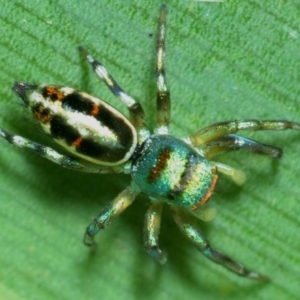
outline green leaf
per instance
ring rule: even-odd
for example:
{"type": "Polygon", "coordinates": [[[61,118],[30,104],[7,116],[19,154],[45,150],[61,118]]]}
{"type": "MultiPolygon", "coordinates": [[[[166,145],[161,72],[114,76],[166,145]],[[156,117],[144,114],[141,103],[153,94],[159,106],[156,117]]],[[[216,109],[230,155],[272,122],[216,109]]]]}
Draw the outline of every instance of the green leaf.
{"type": "MultiPolygon", "coordinates": [[[[299,299],[300,254],[299,247],[300,206],[299,163],[299,131],[246,133],[261,142],[283,147],[285,155],[279,160],[272,161],[268,158],[243,152],[222,156],[221,161],[244,171],[248,178],[244,186],[237,187],[222,175],[210,205],[216,209],[218,215],[209,223],[198,222],[214,247],[226,253],[252,269],[268,276],[272,282],[261,284],[235,275],[206,259],[182,237],[166,207],[162,224],[161,245],[169,254],[168,264],[162,267],[148,257],[142,247],[143,218],[148,204],[147,198],[142,196],[106,230],[97,237],[99,247],[95,255],[91,255],[81,242],[84,230],[105,204],[130,183],[128,176],[82,174],[63,169],[33,154],[12,146],[2,140],[0,151],[0,299],[238,299],[299,299]]],[[[168,7],[167,28],[167,77],[172,97],[172,132],[177,136],[186,136],[205,126],[218,121],[247,118],[300,120],[299,79],[300,62],[299,21],[300,7],[296,1],[250,1],[226,0],[222,3],[187,0],[166,1],[168,7]]],[[[66,0],[46,1],[25,0],[21,1],[2,1],[0,13],[1,38],[0,45],[1,106],[0,121],[1,127],[43,144],[54,146],[48,137],[43,136],[11,90],[14,81],[19,80],[31,83],[52,83],[70,86],[99,96],[125,112],[117,101],[97,79],[77,51],[77,45],[83,45],[104,63],[122,87],[141,102],[147,114],[149,127],[154,127],[155,105],[155,84],[153,67],[155,55],[155,39],[160,1],[115,1],[111,0],[77,1],[66,0]]]]}

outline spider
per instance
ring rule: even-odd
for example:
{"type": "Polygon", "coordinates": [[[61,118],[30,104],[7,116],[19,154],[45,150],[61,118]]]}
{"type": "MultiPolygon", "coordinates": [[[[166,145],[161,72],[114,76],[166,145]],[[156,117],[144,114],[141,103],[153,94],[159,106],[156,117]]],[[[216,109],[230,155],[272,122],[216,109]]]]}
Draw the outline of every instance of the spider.
{"type": "Polygon", "coordinates": [[[103,100],[66,86],[29,84],[17,81],[12,88],[33,114],[45,133],[70,152],[74,157],[61,154],[51,148],[47,147],[0,129],[0,135],[9,142],[19,147],[28,149],[65,168],[91,173],[123,172],[132,176],[131,184],[106,206],[87,228],[84,237],[84,244],[93,247],[95,235],[107,226],[134,201],[140,192],[150,197],[150,205],[145,216],[144,231],[144,247],[149,254],[163,265],[167,259],[166,253],[160,249],[158,242],[163,204],[169,204],[176,223],[182,232],[198,249],[205,257],[239,275],[261,281],[269,280],[265,276],[247,269],[246,267],[212,248],[197,226],[191,213],[207,202],[215,189],[219,172],[226,174],[237,183],[243,183],[245,178],[243,173],[229,166],[209,160],[217,155],[241,149],[273,158],[278,158],[283,154],[281,149],[236,135],[240,131],[300,129],[300,124],[284,120],[233,120],[210,125],[185,138],[177,138],[169,133],[170,113],[170,95],[166,80],[164,66],[166,23],[166,6],[162,5],[160,11],[156,55],[156,92],[157,118],[156,127],[152,135],[145,124],[144,112],[142,106],[124,91],[108,72],[106,68],[81,46],[79,50],[89,63],[96,74],[107,86],[110,90],[127,108],[130,115],[129,119],[103,100]]]}

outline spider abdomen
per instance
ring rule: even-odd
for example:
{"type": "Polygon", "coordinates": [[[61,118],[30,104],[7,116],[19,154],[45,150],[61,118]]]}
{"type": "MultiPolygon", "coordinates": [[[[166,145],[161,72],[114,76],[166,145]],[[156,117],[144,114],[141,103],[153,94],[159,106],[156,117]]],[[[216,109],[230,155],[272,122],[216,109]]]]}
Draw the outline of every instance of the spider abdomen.
{"type": "Polygon", "coordinates": [[[136,148],[137,140],[137,134],[135,129],[128,119],[113,107],[102,100],[86,93],[77,91],[71,88],[61,86],[29,85],[24,83],[16,82],[13,88],[21,97],[32,112],[44,131],[48,134],[58,143],[72,153],[96,164],[108,166],[113,166],[121,164],[127,161],[131,156],[136,148]]]}
{"type": "Polygon", "coordinates": [[[210,197],[217,181],[216,169],[210,162],[200,155],[191,147],[183,141],[171,135],[153,135],[144,142],[140,153],[134,161],[132,167],[132,177],[134,182],[142,192],[158,200],[165,201],[172,205],[179,205],[191,209],[196,209],[200,204],[204,204],[210,197]]]}

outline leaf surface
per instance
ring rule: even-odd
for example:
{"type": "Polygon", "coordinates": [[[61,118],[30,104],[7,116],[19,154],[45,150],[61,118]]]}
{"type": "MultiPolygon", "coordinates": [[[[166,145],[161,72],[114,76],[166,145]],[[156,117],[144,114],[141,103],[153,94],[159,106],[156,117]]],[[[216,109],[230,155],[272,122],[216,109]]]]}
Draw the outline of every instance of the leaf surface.
{"type": "MultiPolygon", "coordinates": [[[[161,245],[169,254],[168,264],[162,267],[148,257],[142,249],[143,217],[148,205],[148,199],[142,196],[106,230],[97,236],[98,252],[92,256],[81,242],[84,230],[105,204],[130,183],[128,176],[82,174],[63,169],[39,157],[1,141],[0,156],[0,287],[1,299],[140,299],[286,299],[299,299],[300,254],[299,247],[300,206],[299,163],[299,132],[277,132],[241,133],[265,143],[284,148],[284,156],[279,160],[273,161],[268,158],[243,152],[229,154],[220,158],[222,162],[243,170],[248,179],[243,187],[237,187],[221,174],[218,187],[210,204],[218,211],[214,221],[199,224],[215,248],[223,251],[249,267],[270,277],[271,283],[262,284],[238,277],[206,259],[182,237],[166,207],[162,224],[161,245]]],[[[300,62],[299,21],[300,6],[294,1],[225,1],[221,3],[212,2],[168,0],[166,72],[172,98],[172,132],[177,136],[186,136],[207,125],[220,121],[249,118],[300,120],[299,79],[300,62]]],[[[98,96],[127,113],[117,101],[97,79],[77,51],[77,46],[83,45],[104,63],[123,88],[142,103],[147,115],[149,128],[155,125],[155,82],[154,77],[155,41],[160,1],[76,1],[66,0],[46,1],[26,0],[1,2],[0,81],[1,127],[40,143],[56,147],[48,137],[43,136],[11,90],[12,83],[17,80],[33,83],[49,83],[71,86],[98,96]]]]}

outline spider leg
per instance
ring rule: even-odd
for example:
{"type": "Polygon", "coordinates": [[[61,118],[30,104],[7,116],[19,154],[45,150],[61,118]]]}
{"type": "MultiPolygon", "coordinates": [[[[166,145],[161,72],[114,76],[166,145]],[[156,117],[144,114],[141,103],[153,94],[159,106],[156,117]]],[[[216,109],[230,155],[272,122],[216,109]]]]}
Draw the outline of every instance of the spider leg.
{"type": "Polygon", "coordinates": [[[300,123],[292,122],[284,120],[257,120],[249,119],[239,121],[235,120],[218,123],[213,124],[198,131],[190,136],[189,135],[189,139],[194,146],[197,147],[212,140],[225,136],[232,133],[235,133],[241,130],[253,131],[264,130],[282,130],[291,129],[300,130],[300,123]]]}
{"type": "Polygon", "coordinates": [[[279,148],[265,144],[260,143],[254,140],[239,136],[237,135],[231,134],[226,136],[210,141],[198,147],[202,151],[205,158],[210,159],[213,157],[232,151],[240,150],[241,149],[254,153],[268,156],[272,158],[278,158],[282,156],[282,150],[279,148]]]}
{"type": "Polygon", "coordinates": [[[216,166],[218,171],[230,177],[235,184],[240,185],[244,184],[244,183],[246,180],[246,176],[244,172],[236,169],[228,165],[217,162],[212,162],[212,164],[216,166]]]}
{"type": "Polygon", "coordinates": [[[150,134],[148,129],[146,128],[144,111],[140,103],[127,94],[123,90],[109,73],[102,63],[98,61],[81,46],[79,48],[80,53],[86,58],[92,67],[97,76],[103,81],[110,90],[127,108],[130,114],[130,120],[137,130],[139,134],[140,140],[142,141],[150,134]]]}
{"type": "Polygon", "coordinates": [[[104,229],[121,213],[134,201],[139,192],[135,190],[131,187],[129,187],[124,190],[111,202],[106,206],[94,220],[87,228],[84,237],[84,243],[88,246],[94,246],[94,237],[100,230],[104,229]]]}
{"type": "Polygon", "coordinates": [[[85,165],[74,159],[68,156],[63,155],[49,147],[47,147],[29,140],[17,135],[11,134],[0,128],[0,136],[5,139],[10,143],[18,147],[28,149],[41,156],[63,167],[74,170],[79,171],[91,173],[101,173],[118,172],[122,170],[118,168],[106,167],[100,167],[85,165]]]}
{"type": "Polygon", "coordinates": [[[161,5],[159,24],[158,36],[156,54],[156,80],[157,90],[156,94],[157,102],[156,101],[157,109],[157,128],[155,129],[155,133],[160,134],[168,134],[169,131],[168,126],[170,122],[170,111],[171,107],[170,100],[170,94],[167,85],[165,74],[164,62],[165,52],[165,43],[166,21],[166,5],[161,5]]]}
{"type": "Polygon", "coordinates": [[[258,273],[251,271],[247,269],[241,264],[235,261],[229,257],[213,249],[197,227],[192,221],[187,213],[183,209],[173,206],[172,209],[175,221],[184,235],[195,245],[202,254],[212,261],[223,266],[229,270],[235,273],[240,276],[242,276],[261,281],[268,281],[268,278],[258,273]]]}
{"type": "Polygon", "coordinates": [[[167,259],[166,254],[160,249],[158,243],[158,239],[160,230],[161,216],[163,203],[152,203],[147,212],[145,217],[144,230],[144,247],[150,256],[152,257],[162,264],[166,263],[167,259]]]}

